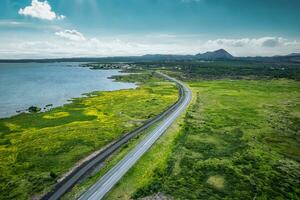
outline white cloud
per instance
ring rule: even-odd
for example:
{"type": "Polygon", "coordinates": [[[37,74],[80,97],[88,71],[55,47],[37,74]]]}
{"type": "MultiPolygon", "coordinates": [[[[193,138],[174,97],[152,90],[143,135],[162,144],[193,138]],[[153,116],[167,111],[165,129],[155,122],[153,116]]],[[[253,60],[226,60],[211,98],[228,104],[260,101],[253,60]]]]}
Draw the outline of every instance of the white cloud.
{"type": "Polygon", "coordinates": [[[283,38],[279,37],[280,38],[276,37],[264,37],[266,38],[262,38],[259,40],[257,41],[259,42],[261,46],[266,47],[274,47],[278,46],[285,45],[285,43],[287,40],[283,38]]]}
{"type": "Polygon", "coordinates": [[[13,26],[17,26],[27,24],[24,22],[13,21],[7,20],[0,20],[0,26],[5,26],[3,27],[7,26],[8,27],[13,26]]]}
{"type": "Polygon", "coordinates": [[[85,41],[86,39],[83,35],[83,34],[75,30],[63,30],[65,31],[60,31],[55,33],[55,35],[56,35],[65,39],[67,39],[73,41],[85,41]]]}
{"type": "Polygon", "coordinates": [[[289,41],[281,37],[263,37],[261,38],[255,38],[249,39],[251,38],[232,39],[222,39],[210,40],[206,43],[210,45],[220,46],[224,46],[241,47],[247,46],[258,47],[273,47],[284,46],[289,41]]]}
{"type": "Polygon", "coordinates": [[[227,50],[235,55],[240,56],[269,56],[283,54],[288,54],[292,52],[300,52],[300,42],[296,41],[292,41],[282,37],[262,37],[260,38],[251,38],[229,39],[221,39],[209,40],[203,44],[203,49],[214,49],[223,48],[227,50]]]}
{"type": "Polygon", "coordinates": [[[67,57],[92,57],[115,56],[128,56],[150,54],[160,53],[163,54],[168,54],[172,53],[177,54],[184,54],[198,52],[199,50],[199,46],[194,46],[188,45],[184,46],[179,44],[165,44],[149,42],[138,42],[131,40],[127,40],[115,38],[104,38],[100,39],[96,38],[88,38],[84,41],[79,41],[69,40],[65,41],[52,39],[39,40],[25,41],[14,41],[0,46],[0,58],[12,59],[21,58],[44,58],[67,57]]]}
{"type": "MultiPolygon", "coordinates": [[[[57,31],[62,29],[63,28],[58,25],[54,24],[47,24],[41,23],[43,24],[38,23],[28,22],[21,21],[7,20],[0,20],[0,29],[2,28],[9,29],[13,29],[17,28],[20,29],[20,30],[24,28],[28,29],[37,30],[48,30],[57,31]]],[[[3,35],[2,36],[3,38],[3,35]]]]}
{"type": "Polygon", "coordinates": [[[59,40],[54,36],[37,40],[33,38],[26,41],[14,39],[8,40],[0,39],[0,58],[42,58],[65,57],[91,57],[114,56],[125,56],[151,54],[194,54],[223,48],[227,50],[235,56],[262,56],[283,55],[295,52],[300,52],[300,42],[277,37],[248,38],[232,39],[220,39],[205,41],[198,41],[194,36],[187,40],[185,36],[179,40],[180,36],[163,38],[164,42],[161,42],[161,38],[148,38],[144,35],[122,36],[104,36],[96,38],[88,38],[76,30],[64,30],[56,33],[56,35],[66,39],[64,40],[59,40]]]}
{"type": "Polygon", "coordinates": [[[65,18],[65,16],[63,15],[57,15],[52,9],[49,3],[46,1],[32,0],[31,5],[24,8],[19,9],[19,12],[17,12],[21,15],[28,16],[34,17],[32,18],[37,18],[45,20],[53,20],[57,19],[60,20],[65,18]]]}

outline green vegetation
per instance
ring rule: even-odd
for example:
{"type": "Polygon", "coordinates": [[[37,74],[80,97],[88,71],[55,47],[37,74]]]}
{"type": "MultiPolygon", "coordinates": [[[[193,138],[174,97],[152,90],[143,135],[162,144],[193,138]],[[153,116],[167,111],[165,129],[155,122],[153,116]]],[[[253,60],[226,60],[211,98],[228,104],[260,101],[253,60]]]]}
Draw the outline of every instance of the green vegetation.
{"type": "Polygon", "coordinates": [[[176,77],[186,81],[195,80],[193,81],[198,81],[201,79],[207,79],[211,80],[228,78],[233,79],[263,79],[284,78],[297,80],[300,81],[300,63],[270,62],[246,61],[236,61],[210,61],[204,62],[198,61],[193,61],[177,62],[173,61],[162,63],[152,62],[140,63],[137,65],[147,69],[160,69],[164,68],[171,72],[176,77]]]}
{"type": "Polygon", "coordinates": [[[139,126],[145,121],[158,114],[177,100],[178,94],[175,84],[166,81],[149,73],[143,73],[120,77],[115,77],[119,80],[138,82],[140,86],[136,89],[124,90],[109,92],[94,92],[87,95],[87,97],[74,99],[71,103],[59,108],[55,108],[43,113],[32,113],[22,114],[6,119],[0,119],[0,199],[27,199],[35,195],[40,195],[49,190],[61,176],[65,173],[79,161],[91,153],[102,148],[123,134],[128,132],[139,126]]]}
{"type": "MultiPolygon", "coordinates": [[[[143,63],[133,63],[121,68],[129,72],[139,72],[143,69],[158,69],[187,82],[193,91],[193,101],[185,116],[174,124],[125,176],[105,199],[134,199],[159,193],[179,199],[300,199],[300,139],[299,135],[300,125],[300,66],[295,63],[278,63],[233,61],[200,62],[192,61],[185,62],[143,63]]],[[[33,113],[23,114],[7,119],[0,120],[0,199],[24,199],[47,192],[58,179],[80,160],[91,153],[102,148],[123,134],[139,126],[146,120],[159,113],[177,99],[177,91],[175,85],[147,73],[113,77],[118,81],[137,82],[141,85],[137,90],[125,90],[110,92],[97,92],[88,94],[88,97],[75,99],[71,104],[42,113],[33,113]]],[[[104,167],[97,173],[78,184],[62,199],[74,199],[98,179],[128,152],[146,135],[151,128],[132,140],[106,161],[104,167]]],[[[93,64],[93,68],[109,68],[118,66],[114,64],[105,65],[93,64]]]]}
{"type": "MultiPolygon", "coordinates": [[[[171,152],[172,148],[171,148],[179,134],[180,127],[178,123],[182,123],[183,118],[182,117],[176,121],[178,122],[173,124],[163,136],[157,141],[155,146],[148,152],[146,154],[143,158],[139,160],[137,166],[132,168],[129,173],[118,184],[117,188],[114,189],[106,199],[126,199],[130,198],[130,195],[134,192],[136,188],[143,186],[149,183],[151,176],[154,175],[155,171],[158,166],[162,169],[167,165],[167,159],[171,152]],[[158,157],[161,159],[156,159],[158,157]]],[[[99,171],[87,177],[83,180],[78,183],[66,194],[61,198],[67,200],[74,199],[78,199],[78,197],[90,187],[106,173],[110,169],[116,164],[131,150],[141,141],[147,136],[150,131],[154,130],[157,126],[163,120],[160,120],[145,130],[140,134],[136,137],[132,139],[125,145],[107,159],[105,161],[103,165],[99,171]]],[[[136,80],[142,81],[145,79],[142,77],[134,77],[136,76],[131,74],[126,76],[119,76],[114,78],[121,81],[130,82],[133,78],[136,80]]]]}
{"type": "Polygon", "coordinates": [[[299,117],[300,109],[299,103],[300,95],[299,77],[300,71],[299,64],[227,61],[201,63],[193,62],[138,63],[139,68],[146,68],[163,70],[170,75],[189,82],[195,98],[184,119],[184,124],[180,130],[170,131],[159,140],[125,176],[105,199],[123,199],[138,198],[155,194],[162,193],[175,199],[299,199],[300,193],[299,187],[300,181],[300,146],[299,139],[300,121],[299,117]]]}
{"type": "Polygon", "coordinates": [[[78,197],[96,182],[107,172],[125,156],[130,151],[140,142],[147,136],[150,131],[154,130],[157,126],[157,125],[161,120],[160,121],[155,123],[135,137],[130,140],[127,144],[122,146],[121,148],[114,153],[102,163],[102,164],[98,169],[100,170],[95,170],[94,172],[90,174],[78,183],[72,188],[72,190],[65,194],[62,198],[63,200],[78,199],[78,197]]]}
{"type": "MultiPolygon", "coordinates": [[[[279,79],[275,80],[226,80],[196,81],[188,82],[193,91],[195,100],[190,107],[185,117],[183,125],[174,145],[169,145],[172,151],[165,166],[158,164],[154,175],[147,176],[147,172],[139,174],[132,169],[110,195],[110,199],[118,199],[139,198],[161,192],[176,199],[299,199],[300,193],[299,185],[300,175],[300,143],[299,139],[300,121],[300,87],[299,82],[290,80],[279,79]],[[130,184],[144,178],[145,173],[146,184],[136,184],[127,190],[123,182],[130,184]]],[[[149,167],[153,168],[152,164],[145,166],[139,163],[135,166],[135,170],[141,170],[149,167]]],[[[155,154],[152,150],[145,155],[146,159],[155,154]]]]}
{"type": "Polygon", "coordinates": [[[155,144],[137,163],[121,180],[117,185],[108,195],[105,199],[109,200],[112,199],[130,199],[131,196],[135,191],[138,188],[145,186],[150,183],[151,178],[155,175],[156,171],[163,170],[167,166],[168,158],[171,155],[174,144],[180,133],[180,125],[184,119],[182,117],[177,120],[155,144]]]}

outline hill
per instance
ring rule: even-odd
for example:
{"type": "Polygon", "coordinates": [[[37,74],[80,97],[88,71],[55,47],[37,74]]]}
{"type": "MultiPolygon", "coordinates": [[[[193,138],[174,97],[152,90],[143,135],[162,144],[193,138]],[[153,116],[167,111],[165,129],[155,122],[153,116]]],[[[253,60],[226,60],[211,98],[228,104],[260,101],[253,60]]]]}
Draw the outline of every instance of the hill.
{"type": "Polygon", "coordinates": [[[201,54],[197,54],[194,56],[198,59],[208,60],[212,60],[227,59],[225,60],[230,59],[234,59],[234,56],[233,56],[225,50],[223,49],[218,49],[220,50],[212,51],[213,52],[208,52],[201,54]]]}

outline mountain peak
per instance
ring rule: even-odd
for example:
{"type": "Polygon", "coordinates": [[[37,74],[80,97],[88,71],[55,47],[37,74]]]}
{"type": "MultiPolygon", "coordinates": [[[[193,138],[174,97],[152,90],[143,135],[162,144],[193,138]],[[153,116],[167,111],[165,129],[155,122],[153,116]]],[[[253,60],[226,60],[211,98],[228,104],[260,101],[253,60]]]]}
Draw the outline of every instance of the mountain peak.
{"type": "Polygon", "coordinates": [[[224,49],[219,49],[213,52],[227,53],[229,53],[224,49]]]}
{"type": "Polygon", "coordinates": [[[218,49],[218,50],[210,52],[208,52],[201,54],[202,53],[195,55],[200,59],[206,59],[210,60],[219,59],[230,59],[235,58],[232,55],[225,50],[223,49],[218,49]]]}

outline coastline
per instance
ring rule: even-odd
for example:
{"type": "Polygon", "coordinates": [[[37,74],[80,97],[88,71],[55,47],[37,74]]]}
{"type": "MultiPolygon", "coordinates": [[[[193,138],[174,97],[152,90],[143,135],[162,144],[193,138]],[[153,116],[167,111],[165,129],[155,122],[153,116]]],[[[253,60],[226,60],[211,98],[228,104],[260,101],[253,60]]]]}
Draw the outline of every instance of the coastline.
{"type": "MultiPolygon", "coordinates": [[[[7,119],[18,116],[18,115],[27,114],[32,114],[44,112],[47,112],[51,110],[56,108],[63,107],[73,102],[74,100],[82,98],[87,98],[94,94],[98,92],[106,92],[130,89],[134,89],[139,88],[137,84],[133,82],[127,82],[121,81],[116,79],[116,77],[130,74],[127,72],[125,72],[121,69],[99,69],[102,70],[116,70],[119,74],[115,75],[111,75],[106,77],[107,80],[113,80],[110,82],[124,83],[128,83],[133,84],[135,85],[130,85],[129,84],[127,88],[115,89],[107,90],[101,89],[93,90],[86,92],[84,92],[79,95],[73,96],[75,97],[66,98],[63,103],[48,102],[44,102],[43,105],[40,105],[32,104],[27,107],[24,107],[21,109],[16,108],[14,111],[14,114],[3,114],[3,118],[2,116],[0,116],[0,120],[3,119],[7,119]],[[31,107],[36,108],[36,111],[29,112],[31,107]]],[[[67,63],[66,67],[77,67],[84,68],[86,63],[82,64],[76,62],[77,66],[71,66],[67,63]]],[[[90,70],[99,70],[97,69],[93,69],[89,67],[87,68],[90,70]]],[[[9,113],[13,113],[13,111],[9,111],[9,113]]],[[[53,64],[51,63],[46,63],[49,64],[53,64]]]]}

